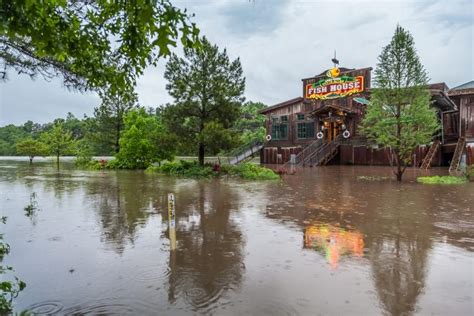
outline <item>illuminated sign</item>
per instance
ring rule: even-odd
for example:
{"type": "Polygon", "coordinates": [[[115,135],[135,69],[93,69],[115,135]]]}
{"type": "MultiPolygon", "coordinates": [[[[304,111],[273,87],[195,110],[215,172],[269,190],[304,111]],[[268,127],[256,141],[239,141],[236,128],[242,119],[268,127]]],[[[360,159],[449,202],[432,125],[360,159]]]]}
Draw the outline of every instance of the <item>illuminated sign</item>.
{"type": "Polygon", "coordinates": [[[364,89],[364,76],[358,76],[354,77],[345,75],[338,77],[340,72],[338,68],[334,68],[326,72],[329,78],[323,79],[311,84],[307,84],[305,88],[305,98],[310,99],[317,99],[322,100],[339,98],[362,92],[364,89]]]}

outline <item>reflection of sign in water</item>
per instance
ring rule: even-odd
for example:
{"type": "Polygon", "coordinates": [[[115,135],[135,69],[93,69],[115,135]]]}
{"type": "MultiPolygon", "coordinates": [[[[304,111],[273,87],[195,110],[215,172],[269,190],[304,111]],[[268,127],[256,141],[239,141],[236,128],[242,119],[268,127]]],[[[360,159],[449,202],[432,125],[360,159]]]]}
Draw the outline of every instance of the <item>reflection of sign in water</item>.
{"type": "Polygon", "coordinates": [[[333,77],[334,73],[328,72],[329,78],[323,79],[311,84],[307,84],[305,88],[305,98],[325,100],[326,99],[333,99],[347,96],[364,91],[364,76],[359,76],[353,77],[344,75],[340,77],[333,77]]]}
{"type": "Polygon", "coordinates": [[[363,256],[364,243],[363,236],[360,232],[354,231],[347,231],[341,228],[326,224],[324,225],[312,225],[306,228],[304,234],[304,244],[305,248],[312,248],[323,252],[325,255],[332,268],[336,268],[341,256],[344,255],[352,255],[360,257],[363,256]]]}

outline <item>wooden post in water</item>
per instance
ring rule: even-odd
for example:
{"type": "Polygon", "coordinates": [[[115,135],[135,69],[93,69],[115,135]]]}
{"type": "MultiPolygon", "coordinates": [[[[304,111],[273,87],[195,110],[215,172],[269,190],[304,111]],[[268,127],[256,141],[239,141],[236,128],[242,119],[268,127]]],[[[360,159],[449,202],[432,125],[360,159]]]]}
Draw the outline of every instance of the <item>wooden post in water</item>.
{"type": "Polygon", "coordinates": [[[176,248],[176,233],[175,212],[175,198],[173,193],[169,193],[168,196],[168,209],[169,229],[170,249],[173,252],[176,248]]]}

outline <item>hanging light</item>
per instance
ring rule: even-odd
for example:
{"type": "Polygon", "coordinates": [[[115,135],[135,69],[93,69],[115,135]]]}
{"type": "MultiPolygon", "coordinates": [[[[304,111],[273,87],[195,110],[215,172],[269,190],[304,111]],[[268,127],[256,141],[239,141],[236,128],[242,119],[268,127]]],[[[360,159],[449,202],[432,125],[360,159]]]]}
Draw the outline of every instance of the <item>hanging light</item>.
{"type": "Polygon", "coordinates": [[[345,124],[342,124],[341,126],[342,130],[345,130],[346,128],[345,124]]]}

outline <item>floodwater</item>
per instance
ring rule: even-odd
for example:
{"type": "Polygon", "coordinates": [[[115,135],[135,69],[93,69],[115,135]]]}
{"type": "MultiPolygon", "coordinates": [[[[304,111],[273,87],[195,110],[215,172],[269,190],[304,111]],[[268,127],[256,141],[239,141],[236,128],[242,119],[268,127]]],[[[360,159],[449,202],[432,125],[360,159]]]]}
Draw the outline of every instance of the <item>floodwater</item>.
{"type": "MultiPolygon", "coordinates": [[[[28,285],[15,301],[15,311],[29,310],[37,314],[94,314],[173,315],[202,314],[233,315],[403,315],[410,314],[473,315],[474,251],[474,183],[451,186],[424,185],[413,182],[419,170],[407,169],[404,184],[379,177],[390,177],[390,169],[383,167],[330,166],[308,169],[283,177],[282,181],[245,181],[234,179],[192,180],[152,175],[137,171],[78,171],[66,163],[59,172],[50,163],[42,162],[31,167],[24,161],[0,161],[0,213],[9,219],[1,228],[12,251],[2,262],[14,266],[16,274],[28,285]],[[175,193],[176,200],[177,251],[170,255],[167,224],[167,193],[175,193]],[[31,203],[38,209],[26,217],[24,208],[31,203]]],[[[446,169],[434,169],[431,173],[444,174],[446,169]]]]}

